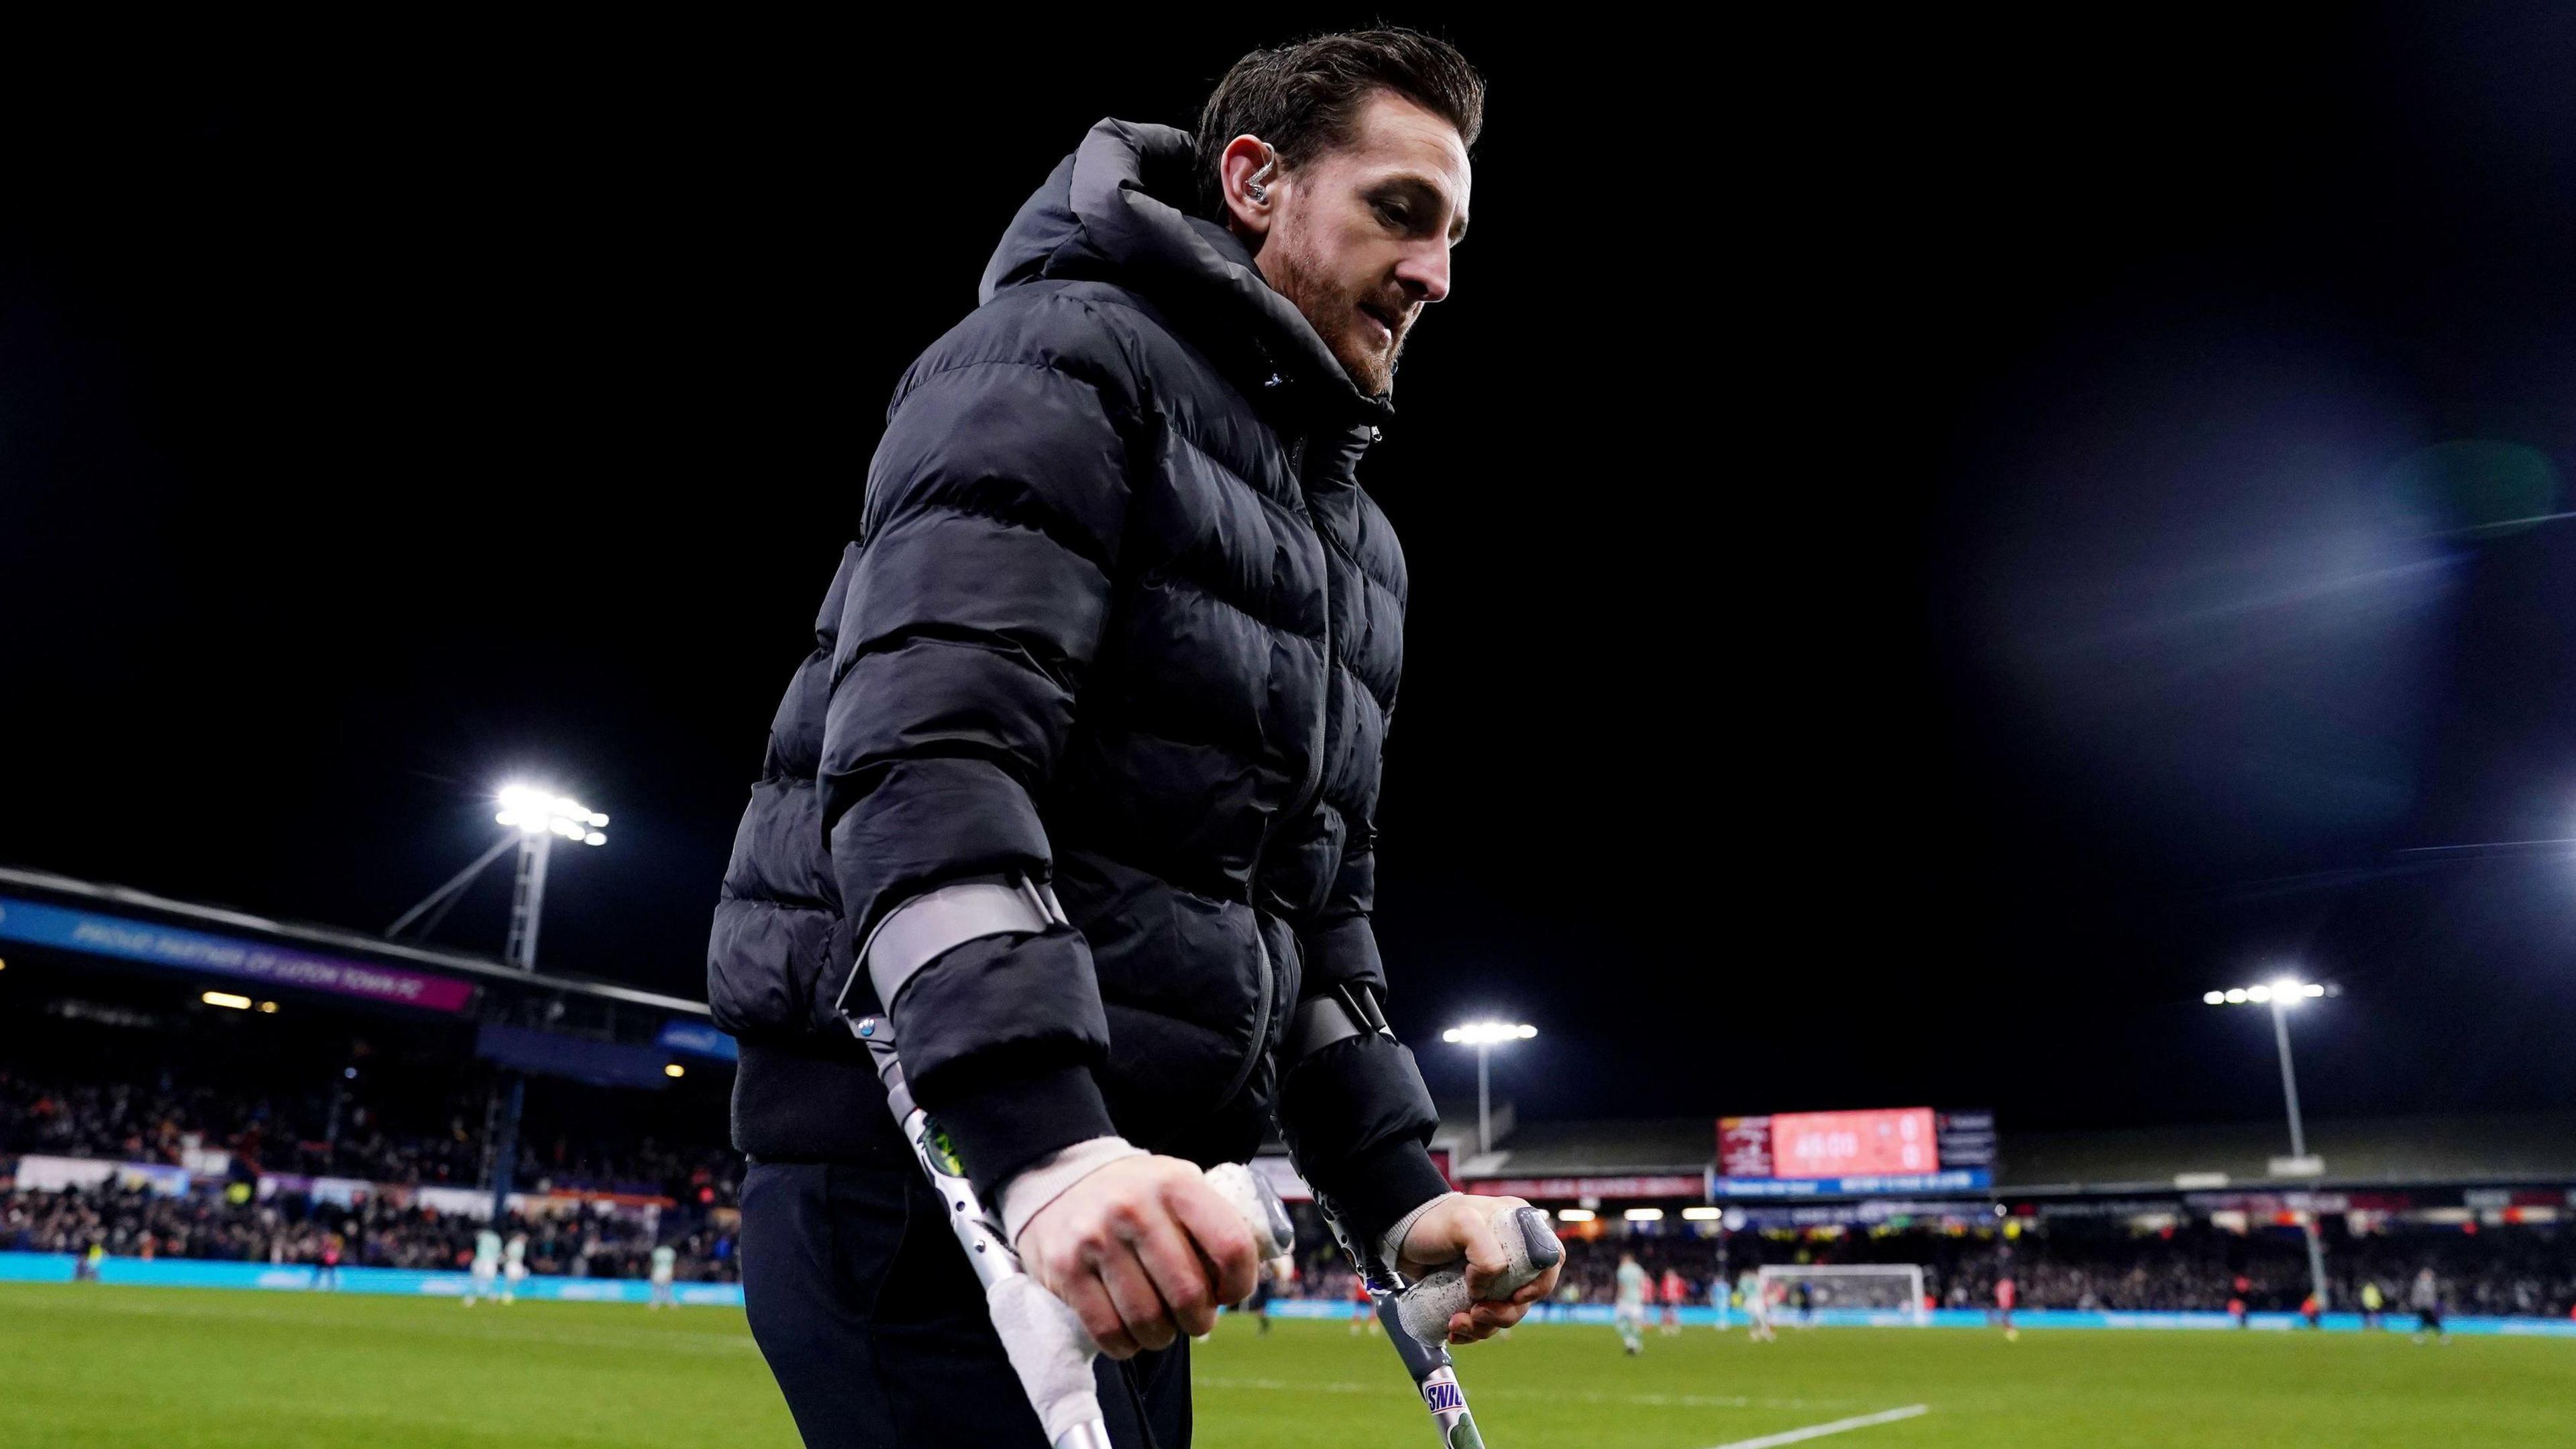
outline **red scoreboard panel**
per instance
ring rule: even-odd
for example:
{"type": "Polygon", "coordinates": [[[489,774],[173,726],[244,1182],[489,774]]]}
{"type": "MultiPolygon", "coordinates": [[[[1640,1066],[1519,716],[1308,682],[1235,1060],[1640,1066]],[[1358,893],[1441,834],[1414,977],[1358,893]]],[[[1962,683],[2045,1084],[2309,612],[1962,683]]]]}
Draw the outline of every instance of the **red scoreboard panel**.
{"type": "Polygon", "coordinates": [[[1775,1114],[1770,1118],[1773,1175],[1785,1179],[1834,1178],[1934,1172],[1940,1168],[1934,1109],[1922,1108],[1775,1114]]]}

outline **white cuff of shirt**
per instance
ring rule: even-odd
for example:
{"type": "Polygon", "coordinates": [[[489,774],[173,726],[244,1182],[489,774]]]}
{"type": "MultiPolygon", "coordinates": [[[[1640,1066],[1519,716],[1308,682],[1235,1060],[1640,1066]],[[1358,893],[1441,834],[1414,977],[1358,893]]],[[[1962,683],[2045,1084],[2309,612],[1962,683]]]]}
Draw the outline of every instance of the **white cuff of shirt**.
{"type": "Polygon", "coordinates": [[[1421,1217],[1431,1210],[1462,1194],[1452,1191],[1429,1199],[1407,1214],[1379,1242],[1379,1258],[1391,1269],[1402,1259],[1402,1248],[1411,1231],[1421,1217]]]}
{"type": "Polygon", "coordinates": [[[1022,1170],[1001,1188],[1000,1197],[1005,1241],[1015,1246],[1026,1223],[1085,1177],[1112,1162],[1149,1154],[1114,1134],[1072,1144],[1022,1170]]]}

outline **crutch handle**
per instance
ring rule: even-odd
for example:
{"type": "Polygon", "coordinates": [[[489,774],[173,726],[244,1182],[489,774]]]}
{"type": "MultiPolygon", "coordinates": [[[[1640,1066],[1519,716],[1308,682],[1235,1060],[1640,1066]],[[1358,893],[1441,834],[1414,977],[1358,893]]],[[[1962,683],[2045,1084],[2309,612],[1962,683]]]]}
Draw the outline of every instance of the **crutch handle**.
{"type": "MultiPolygon", "coordinates": [[[[993,1217],[980,1203],[946,1139],[912,1099],[896,1050],[892,1023],[883,1016],[849,1019],[850,1030],[867,1046],[888,1092],[889,1105],[926,1176],[948,1206],[951,1226],[985,1290],[988,1312],[1015,1372],[1054,1449],[1113,1449],[1098,1401],[1092,1363],[1100,1350],[1074,1311],[1029,1275],[993,1217]]],[[[1294,1224],[1270,1183],[1239,1163],[1204,1169],[1209,1185],[1242,1214],[1263,1262],[1291,1251],[1294,1224]]]]}
{"type": "MultiPolygon", "coordinates": [[[[1564,1259],[1564,1247],[1538,1209],[1497,1200],[1489,1221],[1505,1255],[1506,1269],[1488,1286],[1491,1293],[1505,1297],[1528,1285],[1564,1259]]],[[[1437,1344],[1447,1341],[1450,1318],[1469,1309],[1472,1301],[1466,1282],[1466,1263],[1462,1261],[1431,1270],[1396,1296],[1397,1315],[1405,1333],[1422,1343],[1437,1344]]]]}

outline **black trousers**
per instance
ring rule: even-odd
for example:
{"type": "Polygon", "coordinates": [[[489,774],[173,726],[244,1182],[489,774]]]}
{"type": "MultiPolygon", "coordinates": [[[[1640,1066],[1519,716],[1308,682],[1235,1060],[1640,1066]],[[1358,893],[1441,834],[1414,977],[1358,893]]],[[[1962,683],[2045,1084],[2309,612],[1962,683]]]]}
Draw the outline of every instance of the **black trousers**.
{"type": "MultiPolygon", "coordinates": [[[[913,1167],[761,1162],[750,1166],[742,1190],[741,1258],[750,1326],[809,1449],[1046,1449],[1045,1438],[986,1316],[982,1290],[924,1177],[913,1167]]],[[[1101,1403],[1119,1449],[1187,1449],[1192,1433],[1187,1339],[1165,1351],[1145,1353],[1125,1364],[1097,1360],[1101,1403]]]]}

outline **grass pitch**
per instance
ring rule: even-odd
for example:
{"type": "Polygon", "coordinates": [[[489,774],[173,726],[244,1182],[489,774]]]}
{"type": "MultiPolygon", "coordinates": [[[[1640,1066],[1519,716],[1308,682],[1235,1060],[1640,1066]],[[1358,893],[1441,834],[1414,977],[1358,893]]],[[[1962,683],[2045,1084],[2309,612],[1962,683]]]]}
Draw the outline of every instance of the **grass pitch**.
{"type": "MultiPolygon", "coordinates": [[[[1771,1346],[1703,1329],[1649,1340],[1644,1358],[1626,1359],[1608,1328],[1538,1327],[1459,1353],[1463,1380],[1493,1449],[1712,1449],[1923,1404],[1922,1414],[1801,1441],[1833,1449],[2290,1449],[2434,1442],[2494,1449],[2576,1445],[2576,1342],[2492,1338],[2417,1347],[2403,1333],[2373,1337],[2203,1332],[2026,1332],[2018,1343],[1964,1330],[1788,1330],[1771,1346]]],[[[794,1428],[737,1311],[545,1303],[463,1308],[451,1300],[0,1284],[0,1444],[16,1449],[427,1449],[431,1446],[613,1446],[640,1449],[796,1449],[794,1428]]],[[[1340,1322],[1280,1322],[1268,1338],[1231,1319],[1198,1351],[1199,1449],[1429,1449],[1429,1422],[1382,1339],[1351,1337],[1340,1322]]]]}

